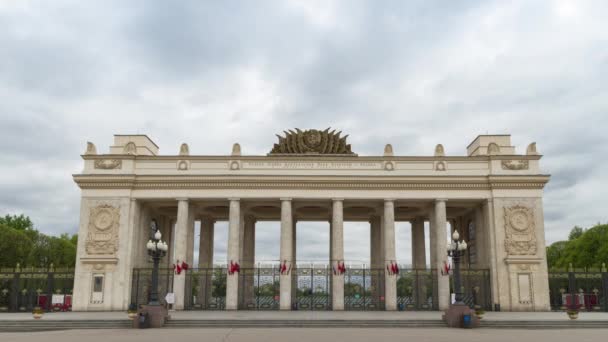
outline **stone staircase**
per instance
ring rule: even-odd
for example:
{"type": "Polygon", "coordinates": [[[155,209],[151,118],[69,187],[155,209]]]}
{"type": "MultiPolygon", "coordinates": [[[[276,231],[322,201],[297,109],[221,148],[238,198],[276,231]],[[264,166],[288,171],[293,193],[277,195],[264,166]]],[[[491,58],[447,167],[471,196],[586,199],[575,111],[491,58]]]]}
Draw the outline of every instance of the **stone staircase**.
{"type": "MultiPolygon", "coordinates": [[[[286,318],[282,319],[188,319],[181,318],[168,321],[164,328],[168,329],[191,328],[446,328],[445,323],[438,319],[312,319],[303,320],[286,318]]],[[[0,320],[0,332],[27,332],[78,329],[131,329],[132,323],[129,319],[109,319],[47,320],[43,319],[39,320],[0,320]]],[[[481,323],[481,328],[502,329],[562,329],[599,328],[608,329],[608,320],[580,320],[574,321],[566,320],[489,320],[483,319],[481,323]]]]}

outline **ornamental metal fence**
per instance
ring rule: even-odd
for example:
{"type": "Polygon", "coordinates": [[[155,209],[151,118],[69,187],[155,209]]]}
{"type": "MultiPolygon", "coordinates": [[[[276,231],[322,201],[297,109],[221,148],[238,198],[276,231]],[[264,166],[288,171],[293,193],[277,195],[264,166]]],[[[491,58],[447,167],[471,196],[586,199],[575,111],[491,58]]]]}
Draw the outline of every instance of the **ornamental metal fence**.
{"type": "Polygon", "coordinates": [[[331,310],[331,272],[328,266],[324,265],[313,265],[309,267],[299,266],[292,271],[295,280],[295,299],[293,305],[294,309],[298,310],[321,311],[331,310]]]}
{"type": "Polygon", "coordinates": [[[184,306],[185,310],[225,310],[226,301],[227,267],[215,267],[213,268],[199,268],[189,269],[185,271],[186,283],[186,290],[184,306]]]}
{"type": "Polygon", "coordinates": [[[384,282],[385,273],[383,269],[355,268],[347,267],[344,276],[344,309],[351,311],[370,311],[383,310],[385,306],[384,303],[384,282]]]}
{"type": "Polygon", "coordinates": [[[435,278],[437,273],[433,270],[425,269],[405,269],[401,268],[397,280],[397,305],[400,310],[433,310],[436,301],[434,287],[436,283],[435,278]]]}
{"type": "Polygon", "coordinates": [[[54,268],[53,266],[46,268],[21,267],[18,265],[14,268],[0,268],[0,312],[31,312],[34,307],[40,307],[46,311],[71,311],[72,307],[72,296],[74,277],[74,268],[54,268]]]}
{"type": "MultiPolygon", "coordinates": [[[[133,270],[131,290],[131,304],[138,305],[148,304],[151,291],[152,268],[134,268],[133,270]]],[[[158,293],[159,300],[162,305],[166,305],[166,300],[165,298],[167,294],[173,292],[173,278],[174,272],[172,268],[159,268],[158,293]]]]}
{"type": "MultiPolygon", "coordinates": [[[[460,273],[461,275],[461,288],[460,290],[463,295],[463,302],[472,308],[482,308],[487,311],[492,310],[491,288],[490,277],[490,273],[489,269],[461,269],[460,273]]],[[[450,286],[452,294],[454,291],[453,277],[451,277],[451,282],[450,286]]]]}
{"type": "Polygon", "coordinates": [[[239,274],[239,308],[245,310],[279,310],[280,276],[280,271],[278,266],[267,266],[269,267],[245,268],[241,268],[239,274]]]}
{"type": "Polygon", "coordinates": [[[583,269],[557,270],[549,270],[550,305],[552,310],[564,310],[573,304],[579,306],[581,310],[588,311],[608,311],[608,272],[605,267],[595,269],[591,268],[583,269]]]}

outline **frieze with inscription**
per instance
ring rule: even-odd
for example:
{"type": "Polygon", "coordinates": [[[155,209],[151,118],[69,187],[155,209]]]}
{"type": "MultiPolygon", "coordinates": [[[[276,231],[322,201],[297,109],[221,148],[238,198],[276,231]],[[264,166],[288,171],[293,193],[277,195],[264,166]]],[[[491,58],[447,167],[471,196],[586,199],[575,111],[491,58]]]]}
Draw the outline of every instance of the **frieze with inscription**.
{"type": "Polygon", "coordinates": [[[267,162],[243,162],[242,169],[320,169],[324,170],[341,169],[349,169],[372,170],[380,170],[384,168],[383,164],[380,162],[311,162],[304,161],[300,162],[284,162],[280,161],[274,162],[267,162]]]}

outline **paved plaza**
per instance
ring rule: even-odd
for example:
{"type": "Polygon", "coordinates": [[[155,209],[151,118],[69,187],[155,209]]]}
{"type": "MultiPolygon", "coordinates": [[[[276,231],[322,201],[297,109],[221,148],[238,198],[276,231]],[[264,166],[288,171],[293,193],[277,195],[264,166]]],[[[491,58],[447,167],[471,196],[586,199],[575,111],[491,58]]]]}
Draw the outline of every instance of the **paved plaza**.
{"type": "Polygon", "coordinates": [[[325,341],[347,341],[351,342],[364,341],[449,341],[453,342],[464,341],[470,342],[481,341],[505,342],[548,341],[555,342],[576,340],[577,342],[598,341],[605,339],[606,330],[602,329],[529,330],[481,329],[469,330],[442,328],[425,329],[421,328],[411,329],[385,329],[363,328],[340,329],[314,328],[277,328],[269,329],[259,328],[235,329],[221,328],[211,329],[165,329],[143,330],[77,330],[27,333],[0,333],[0,341],[11,342],[30,341],[40,339],[67,342],[79,342],[83,341],[92,342],[131,341],[135,342],[172,341],[186,340],[212,342],[217,341],[231,342],[244,341],[249,342],[264,341],[276,341],[287,340],[291,342],[308,341],[320,342],[325,341]]]}

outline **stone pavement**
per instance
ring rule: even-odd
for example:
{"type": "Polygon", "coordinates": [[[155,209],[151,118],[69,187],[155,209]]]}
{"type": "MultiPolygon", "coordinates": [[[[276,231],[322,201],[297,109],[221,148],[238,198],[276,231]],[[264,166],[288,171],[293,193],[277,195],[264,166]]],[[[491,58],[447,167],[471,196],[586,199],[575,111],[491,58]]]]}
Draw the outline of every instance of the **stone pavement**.
{"type": "Polygon", "coordinates": [[[132,330],[128,329],[118,330],[77,330],[42,332],[10,333],[0,333],[0,342],[14,342],[44,340],[67,342],[111,342],[116,341],[133,342],[178,341],[198,341],[213,342],[217,341],[236,342],[261,342],[286,340],[290,342],[320,342],[329,341],[333,342],[344,341],[354,342],[383,341],[410,341],[423,342],[427,341],[474,342],[513,342],[537,342],[541,341],[562,342],[593,342],[605,340],[606,329],[540,330],[526,330],[480,329],[472,330],[441,328],[425,329],[392,329],[358,328],[350,329],[338,328],[334,329],[316,328],[275,328],[271,329],[257,328],[232,329],[226,328],[210,329],[176,329],[132,330]]]}
{"type": "MultiPolygon", "coordinates": [[[[345,311],[341,312],[335,311],[171,311],[170,314],[173,320],[214,320],[278,320],[282,319],[299,320],[323,320],[327,319],[360,320],[440,320],[443,312],[435,311],[399,312],[375,311],[345,311]]],[[[568,321],[567,315],[563,312],[487,312],[483,320],[502,321],[519,321],[523,320],[546,321],[568,321]]],[[[43,320],[113,320],[126,318],[126,312],[53,312],[44,315],[43,320]]],[[[608,312],[581,312],[578,321],[598,321],[602,320],[608,322],[608,312]]],[[[0,321],[28,320],[32,319],[31,313],[0,313],[0,321]]]]}

